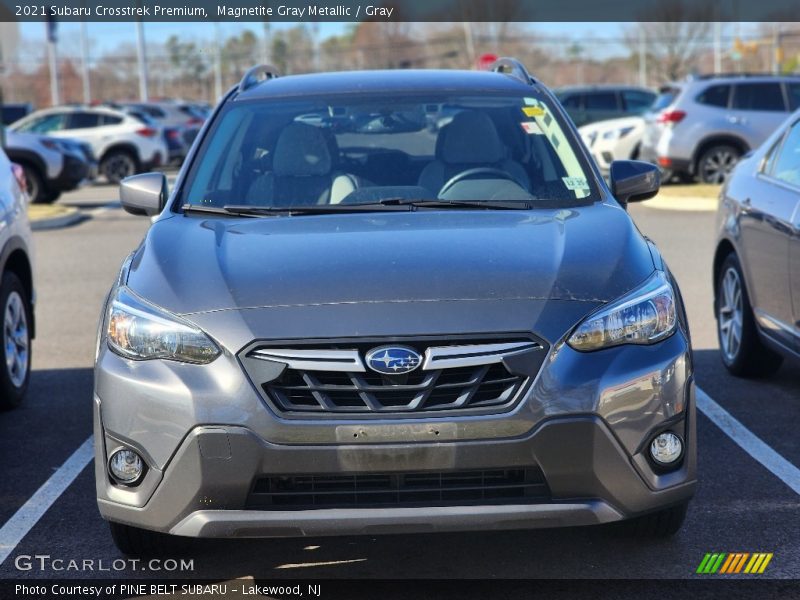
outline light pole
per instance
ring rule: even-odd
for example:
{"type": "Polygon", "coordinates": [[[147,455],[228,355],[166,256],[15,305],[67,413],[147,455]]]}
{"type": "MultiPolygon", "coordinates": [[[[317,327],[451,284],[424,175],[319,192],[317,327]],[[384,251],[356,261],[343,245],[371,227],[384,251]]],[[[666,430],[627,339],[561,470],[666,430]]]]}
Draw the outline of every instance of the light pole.
{"type": "Polygon", "coordinates": [[[88,47],[87,24],[84,20],[80,24],[81,50],[81,66],[82,76],[83,98],[85,104],[89,104],[91,101],[91,94],[88,59],[88,47]]]}
{"type": "Polygon", "coordinates": [[[52,107],[60,104],[59,81],[58,73],[57,46],[57,24],[53,17],[48,16],[46,24],[48,57],[50,76],[51,100],[52,107]]]}
{"type": "Polygon", "coordinates": [[[139,75],[139,95],[141,103],[149,101],[148,86],[148,73],[146,51],[143,24],[142,20],[136,21],[137,41],[137,55],[139,75]]]}

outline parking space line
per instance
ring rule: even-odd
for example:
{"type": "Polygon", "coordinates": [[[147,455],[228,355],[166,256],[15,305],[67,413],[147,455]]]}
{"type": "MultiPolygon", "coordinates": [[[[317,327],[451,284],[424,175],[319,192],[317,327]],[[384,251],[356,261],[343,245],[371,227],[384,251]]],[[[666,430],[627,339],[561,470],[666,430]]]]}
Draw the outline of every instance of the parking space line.
{"type": "Polygon", "coordinates": [[[0,529],[0,565],[4,562],[14,549],[69,486],[92,459],[94,454],[93,447],[93,439],[91,435],[36,492],[32,495],[0,529]]]}
{"type": "Polygon", "coordinates": [[[710,397],[710,396],[697,386],[696,391],[696,398],[697,408],[749,455],[760,463],[768,470],[782,481],[796,493],[800,495],[800,469],[787,460],[754,434],[710,397]]]}

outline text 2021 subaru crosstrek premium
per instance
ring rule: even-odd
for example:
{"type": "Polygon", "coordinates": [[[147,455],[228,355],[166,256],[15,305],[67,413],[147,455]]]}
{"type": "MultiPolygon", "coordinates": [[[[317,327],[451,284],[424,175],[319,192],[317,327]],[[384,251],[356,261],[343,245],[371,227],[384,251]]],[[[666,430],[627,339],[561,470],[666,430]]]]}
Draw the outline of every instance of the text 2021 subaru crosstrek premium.
{"type": "Polygon", "coordinates": [[[130,554],[155,551],[168,534],[198,537],[255,537],[518,528],[594,524],[630,519],[641,532],[665,535],[679,529],[696,484],[693,366],[688,331],[678,288],[654,245],[641,235],[624,209],[628,202],[654,196],[660,181],[655,166],[617,161],[607,188],[557,101],[513,59],[502,59],[492,72],[424,71],[336,73],[280,77],[258,66],[224,97],[198,138],[170,195],[162,174],[133,176],[122,184],[121,199],[128,212],[155,216],[145,239],[125,263],[108,297],[100,326],[94,397],[97,501],[120,549],[130,554]]]}

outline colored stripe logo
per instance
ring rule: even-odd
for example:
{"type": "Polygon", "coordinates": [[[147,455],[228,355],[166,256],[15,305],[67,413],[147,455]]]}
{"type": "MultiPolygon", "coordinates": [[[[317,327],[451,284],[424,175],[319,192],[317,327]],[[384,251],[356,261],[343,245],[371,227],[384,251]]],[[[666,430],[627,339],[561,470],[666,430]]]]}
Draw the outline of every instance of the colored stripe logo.
{"type": "Polygon", "coordinates": [[[703,559],[697,568],[696,574],[763,574],[773,557],[773,553],[740,553],[706,553],[703,559]]]}

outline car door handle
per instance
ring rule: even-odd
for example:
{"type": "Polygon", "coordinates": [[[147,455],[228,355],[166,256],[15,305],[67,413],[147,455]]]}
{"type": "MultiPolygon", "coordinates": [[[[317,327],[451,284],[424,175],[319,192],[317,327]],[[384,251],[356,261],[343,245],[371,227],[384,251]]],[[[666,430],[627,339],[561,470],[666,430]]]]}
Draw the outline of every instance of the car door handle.
{"type": "Polygon", "coordinates": [[[729,123],[739,125],[746,123],[746,119],[742,117],[734,116],[728,116],[727,119],[729,123]]]}

